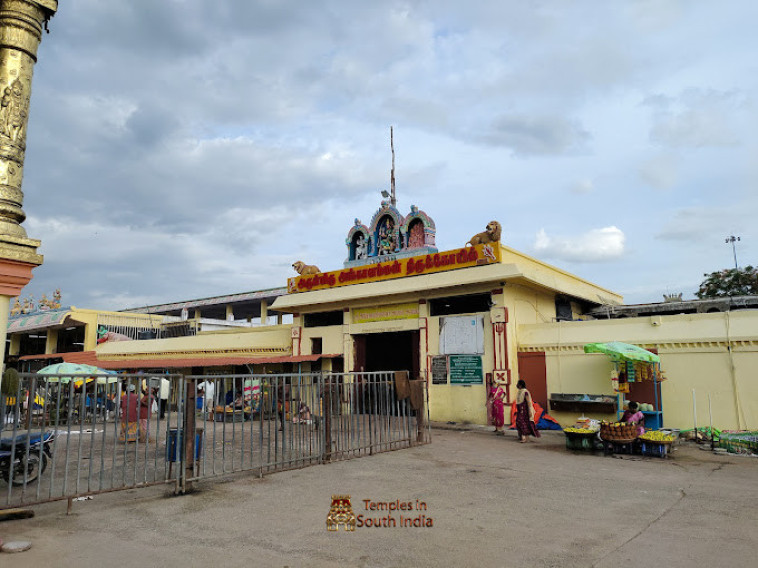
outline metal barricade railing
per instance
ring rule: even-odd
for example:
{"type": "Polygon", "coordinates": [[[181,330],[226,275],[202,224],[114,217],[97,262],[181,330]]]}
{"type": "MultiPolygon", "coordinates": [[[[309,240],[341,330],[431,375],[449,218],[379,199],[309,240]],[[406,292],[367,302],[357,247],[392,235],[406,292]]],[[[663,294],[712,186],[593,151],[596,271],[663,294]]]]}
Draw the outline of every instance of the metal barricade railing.
{"type": "Polygon", "coordinates": [[[195,388],[197,421],[203,427],[197,429],[197,439],[200,443],[199,458],[196,479],[240,471],[256,471],[260,476],[268,472],[322,463],[324,434],[321,429],[320,397],[322,378],[321,374],[302,374],[198,376],[187,377],[187,384],[195,388]]]}
{"type": "Polygon", "coordinates": [[[426,387],[416,382],[420,390],[418,397],[410,397],[410,386],[406,375],[402,378],[409,387],[406,393],[398,388],[398,372],[376,372],[372,373],[341,373],[324,375],[324,399],[331,410],[327,417],[325,460],[344,459],[377,453],[430,442],[430,436],[426,387]]]}
{"type": "Polygon", "coordinates": [[[176,481],[168,478],[165,439],[170,429],[181,423],[182,400],[178,396],[183,378],[177,375],[132,375],[20,374],[15,394],[3,398],[0,408],[3,428],[0,434],[0,473],[8,487],[0,487],[0,508],[63,499],[109,491],[176,481]]]}
{"type": "Polygon", "coordinates": [[[407,373],[379,372],[375,373],[309,373],[182,376],[178,375],[52,375],[22,374],[14,395],[0,398],[3,430],[0,434],[0,476],[6,477],[7,488],[0,483],[0,508],[4,508],[164,483],[174,483],[176,492],[185,492],[193,481],[243,471],[253,471],[259,475],[407,447],[430,442],[426,389],[422,381],[410,381],[416,389],[408,389],[407,373]]]}
{"type": "Polygon", "coordinates": [[[200,446],[195,479],[239,471],[254,470],[260,474],[402,448],[430,441],[426,388],[421,389],[420,403],[415,409],[410,397],[398,396],[394,371],[370,373],[305,373],[254,375],[200,376],[187,377],[188,384],[194,385],[197,403],[197,421],[204,426],[195,434],[200,446]]]}

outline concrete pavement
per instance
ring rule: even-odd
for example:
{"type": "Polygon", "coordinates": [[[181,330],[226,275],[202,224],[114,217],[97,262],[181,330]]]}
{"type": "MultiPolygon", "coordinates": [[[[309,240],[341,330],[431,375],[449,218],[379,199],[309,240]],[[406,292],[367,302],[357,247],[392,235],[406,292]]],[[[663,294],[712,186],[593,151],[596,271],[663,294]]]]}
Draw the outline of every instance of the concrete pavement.
{"type": "Polygon", "coordinates": [[[0,555],[0,565],[17,567],[60,566],[210,566],[323,567],[458,566],[581,567],[753,565],[757,543],[758,459],[709,453],[690,443],[680,446],[670,458],[612,457],[567,451],[562,432],[545,432],[537,443],[518,444],[513,431],[500,438],[481,428],[434,429],[430,445],[257,478],[246,474],[201,483],[192,495],[166,497],[166,487],[140,489],[96,496],[93,500],[74,503],[73,514],[67,517],[65,501],[35,507],[36,518],[0,523],[0,539],[33,541],[33,548],[25,553],[0,555]],[[350,495],[355,514],[380,526],[328,532],[325,523],[333,493],[350,495]],[[409,510],[385,510],[403,503],[409,510]]]}

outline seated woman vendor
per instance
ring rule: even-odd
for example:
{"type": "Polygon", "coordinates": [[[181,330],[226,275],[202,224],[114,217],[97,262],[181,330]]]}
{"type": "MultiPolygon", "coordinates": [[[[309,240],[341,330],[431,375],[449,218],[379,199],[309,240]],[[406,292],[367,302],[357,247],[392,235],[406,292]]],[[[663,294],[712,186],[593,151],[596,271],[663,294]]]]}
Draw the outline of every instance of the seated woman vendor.
{"type": "Polygon", "coordinates": [[[622,415],[621,422],[636,423],[638,426],[638,435],[642,435],[645,431],[644,424],[645,419],[643,413],[639,409],[638,403],[632,401],[628,403],[628,409],[624,411],[624,414],[622,415]]]}

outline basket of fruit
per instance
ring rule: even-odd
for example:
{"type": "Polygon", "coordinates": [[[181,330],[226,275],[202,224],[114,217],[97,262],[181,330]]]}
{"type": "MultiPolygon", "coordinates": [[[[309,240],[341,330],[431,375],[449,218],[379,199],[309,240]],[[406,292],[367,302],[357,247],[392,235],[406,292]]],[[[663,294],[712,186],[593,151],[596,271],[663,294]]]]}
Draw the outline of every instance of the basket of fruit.
{"type": "Polygon", "coordinates": [[[602,422],[600,426],[600,435],[601,439],[608,442],[621,443],[630,443],[638,437],[638,426],[634,423],[618,422],[612,423],[606,422],[602,422]]]}
{"type": "Polygon", "coordinates": [[[582,450],[593,450],[595,447],[595,441],[597,434],[597,429],[579,427],[568,427],[563,429],[566,437],[566,445],[567,449],[582,450]]]}
{"type": "Polygon", "coordinates": [[[673,443],[677,439],[673,435],[660,431],[648,431],[639,436],[640,448],[642,455],[666,458],[673,443]]]}
{"type": "Polygon", "coordinates": [[[642,441],[649,442],[660,444],[668,445],[672,444],[676,440],[675,436],[659,431],[647,431],[638,438],[642,441]]]}
{"type": "Polygon", "coordinates": [[[566,433],[573,434],[592,435],[597,433],[597,430],[588,428],[567,427],[562,430],[566,433]]]}

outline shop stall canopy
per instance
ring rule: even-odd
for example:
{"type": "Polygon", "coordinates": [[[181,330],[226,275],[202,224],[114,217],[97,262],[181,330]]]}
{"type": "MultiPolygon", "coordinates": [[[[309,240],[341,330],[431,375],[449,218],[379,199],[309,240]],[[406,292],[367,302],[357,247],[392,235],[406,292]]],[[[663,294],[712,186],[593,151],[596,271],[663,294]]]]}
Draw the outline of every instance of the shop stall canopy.
{"type": "MultiPolygon", "coordinates": [[[[607,342],[605,343],[592,343],[584,345],[584,353],[599,353],[606,354],[616,366],[626,370],[629,382],[642,379],[652,379],[652,397],[654,404],[652,409],[641,410],[645,416],[645,424],[648,429],[660,429],[663,425],[663,417],[658,387],[659,381],[663,379],[659,368],[660,357],[656,354],[635,345],[619,342],[607,342]],[[649,369],[646,373],[641,373],[645,369],[649,369]]],[[[625,404],[624,393],[630,392],[629,385],[625,380],[623,386],[615,373],[611,378],[618,396],[617,409],[620,418],[625,404]]]]}
{"type": "Polygon", "coordinates": [[[661,358],[657,355],[638,346],[621,342],[608,342],[604,343],[591,343],[584,345],[584,353],[603,353],[609,356],[615,362],[625,362],[629,361],[636,362],[659,363],[661,358]]]}

